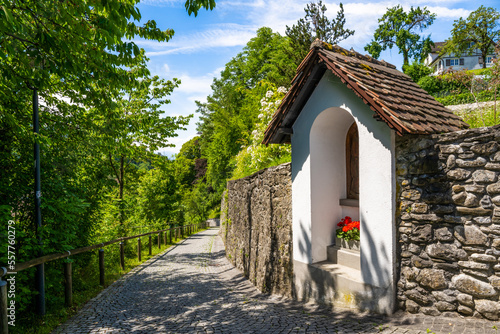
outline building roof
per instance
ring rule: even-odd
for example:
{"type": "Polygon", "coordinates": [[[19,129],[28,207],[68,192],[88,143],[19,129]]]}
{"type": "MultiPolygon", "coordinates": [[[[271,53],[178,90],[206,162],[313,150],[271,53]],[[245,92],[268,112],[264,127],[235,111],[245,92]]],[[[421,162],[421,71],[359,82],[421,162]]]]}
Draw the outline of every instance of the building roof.
{"type": "Polygon", "coordinates": [[[435,53],[439,54],[443,49],[446,42],[435,42],[433,47],[431,47],[431,53],[435,53]]]}
{"type": "Polygon", "coordinates": [[[464,122],[412,81],[410,77],[397,70],[394,65],[351,51],[316,40],[311,46],[311,50],[299,66],[289,91],[276,111],[265,133],[263,143],[287,143],[291,142],[292,126],[327,69],[336,76],[374,111],[373,118],[384,122],[399,135],[412,134],[429,134],[455,131],[469,127],[464,122]]]}

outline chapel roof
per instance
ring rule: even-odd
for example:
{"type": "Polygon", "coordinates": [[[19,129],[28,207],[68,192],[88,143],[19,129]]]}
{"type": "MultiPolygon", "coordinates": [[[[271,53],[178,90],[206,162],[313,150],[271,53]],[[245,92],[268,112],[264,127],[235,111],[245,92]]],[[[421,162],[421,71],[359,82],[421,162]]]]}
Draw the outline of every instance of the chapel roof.
{"type": "Polygon", "coordinates": [[[287,143],[291,142],[292,127],[299,114],[327,69],[336,76],[374,111],[373,118],[384,122],[399,135],[412,134],[431,134],[455,131],[467,128],[468,125],[432,97],[405,74],[397,70],[395,66],[384,61],[380,61],[368,56],[317,40],[311,46],[311,50],[299,66],[290,89],[275,113],[265,133],[263,143],[287,143]]]}

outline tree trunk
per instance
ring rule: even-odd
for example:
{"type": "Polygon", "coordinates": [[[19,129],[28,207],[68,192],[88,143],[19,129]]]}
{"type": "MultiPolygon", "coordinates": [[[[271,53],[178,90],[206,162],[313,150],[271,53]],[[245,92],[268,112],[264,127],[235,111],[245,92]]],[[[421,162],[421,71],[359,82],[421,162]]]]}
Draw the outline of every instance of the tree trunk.
{"type": "Polygon", "coordinates": [[[124,204],[123,200],[124,180],[124,157],[123,154],[120,158],[120,167],[119,174],[120,172],[119,181],[119,200],[120,210],[119,214],[120,218],[120,231],[123,237],[124,235],[125,237],[125,230],[124,226],[125,222],[124,204]]]}
{"type": "Polygon", "coordinates": [[[407,50],[403,50],[403,59],[404,57],[403,66],[404,69],[404,66],[408,66],[409,65],[409,61],[408,52],[407,50]]]}
{"type": "Polygon", "coordinates": [[[119,186],[119,199],[122,200],[123,200],[123,196],[124,178],[124,158],[125,157],[121,156],[120,161],[120,167],[119,186]]]}

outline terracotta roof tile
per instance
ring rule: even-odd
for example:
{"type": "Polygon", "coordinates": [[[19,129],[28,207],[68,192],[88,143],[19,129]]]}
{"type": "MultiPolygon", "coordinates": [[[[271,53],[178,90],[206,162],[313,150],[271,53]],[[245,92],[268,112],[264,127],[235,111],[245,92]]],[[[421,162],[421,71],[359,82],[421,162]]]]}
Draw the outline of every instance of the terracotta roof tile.
{"type": "Polygon", "coordinates": [[[284,98],[280,106],[274,115],[266,131],[264,139],[264,144],[290,142],[290,130],[302,108],[323,74],[327,70],[331,71],[337,77],[375,112],[374,117],[383,121],[400,135],[409,134],[428,134],[455,131],[469,127],[461,119],[446,108],[411,80],[408,76],[401,72],[393,65],[353,51],[349,51],[337,46],[333,46],[318,40],[311,45],[311,50],[299,66],[291,88],[284,98]]]}

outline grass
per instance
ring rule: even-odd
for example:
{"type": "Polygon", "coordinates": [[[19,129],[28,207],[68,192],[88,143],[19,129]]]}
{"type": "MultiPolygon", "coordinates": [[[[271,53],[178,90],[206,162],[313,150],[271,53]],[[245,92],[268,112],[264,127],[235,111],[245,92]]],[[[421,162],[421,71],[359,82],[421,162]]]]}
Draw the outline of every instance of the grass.
{"type": "Polygon", "coordinates": [[[465,122],[469,124],[471,128],[475,128],[500,124],[500,100],[497,103],[496,120],[495,116],[494,106],[489,107],[485,107],[476,109],[468,109],[460,111],[455,111],[454,113],[462,118],[465,122]],[[484,123],[482,122],[484,117],[484,123]]]}
{"type": "MultiPolygon", "coordinates": [[[[32,312],[26,312],[16,315],[15,327],[9,326],[9,333],[18,334],[30,333],[37,334],[47,334],[74,315],[84,306],[86,302],[98,295],[101,291],[140,264],[161,253],[172,246],[183,240],[182,238],[176,239],[172,236],[172,244],[166,245],[162,244],[160,249],[158,249],[156,236],[153,235],[152,242],[152,255],[149,255],[148,241],[149,237],[142,237],[141,240],[142,245],[141,250],[141,261],[139,262],[137,256],[137,239],[130,240],[126,247],[125,254],[125,267],[124,271],[119,264],[119,257],[118,244],[110,245],[105,248],[105,287],[99,285],[99,280],[98,257],[97,252],[93,252],[92,256],[87,266],[73,271],[73,305],[67,309],[64,304],[64,288],[59,288],[60,294],[53,296],[47,295],[47,311],[45,316],[39,316],[32,312]]],[[[88,253],[77,255],[75,257],[82,255],[88,256],[88,253]]]]}

